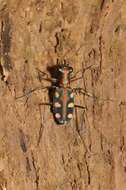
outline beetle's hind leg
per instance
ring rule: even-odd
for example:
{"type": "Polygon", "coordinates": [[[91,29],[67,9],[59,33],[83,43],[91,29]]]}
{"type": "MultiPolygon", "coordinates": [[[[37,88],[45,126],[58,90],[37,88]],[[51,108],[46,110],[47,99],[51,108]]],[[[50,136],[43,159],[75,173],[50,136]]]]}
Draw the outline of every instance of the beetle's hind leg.
{"type": "Polygon", "coordinates": [[[87,109],[87,107],[86,106],[76,105],[77,104],[74,105],[75,109],[75,113],[76,125],[76,129],[78,132],[79,134],[80,130],[82,130],[83,125],[85,122],[85,117],[84,116],[87,109]],[[83,110],[83,112],[81,118],[81,120],[80,118],[78,122],[78,118],[77,109],[79,109],[83,110]],[[80,121],[80,122],[79,123],[79,121],[80,121]]]}
{"type": "Polygon", "coordinates": [[[76,130],[78,133],[78,134],[82,140],[81,133],[85,127],[85,117],[86,107],[80,106],[79,105],[75,105],[75,122],[76,130]],[[78,110],[79,112],[78,108],[82,109],[83,111],[79,114],[78,110]]]}
{"type": "Polygon", "coordinates": [[[45,106],[52,106],[52,103],[44,102],[45,103],[40,103],[39,105],[40,119],[40,126],[38,138],[37,142],[37,146],[39,146],[40,143],[43,135],[44,129],[45,125],[44,127],[45,119],[44,120],[45,112],[45,106]],[[41,106],[43,106],[43,110],[42,112],[41,106]]]}

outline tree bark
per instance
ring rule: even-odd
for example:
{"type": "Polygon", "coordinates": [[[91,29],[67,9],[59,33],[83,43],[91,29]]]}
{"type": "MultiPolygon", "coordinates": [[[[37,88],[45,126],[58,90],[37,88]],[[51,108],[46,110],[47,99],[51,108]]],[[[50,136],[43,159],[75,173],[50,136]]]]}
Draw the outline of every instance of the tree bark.
{"type": "Polygon", "coordinates": [[[126,190],[126,135],[126,92],[125,88],[126,80],[126,68],[125,64],[126,58],[126,2],[123,0],[61,0],[31,0],[27,1],[23,0],[0,0],[0,33],[1,37],[0,50],[0,140],[0,190],[70,190],[126,190]],[[75,109],[73,120],[65,125],[57,125],[53,117],[53,113],[48,105],[40,105],[45,102],[50,102],[52,98],[47,90],[37,90],[30,94],[21,98],[19,97],[37,87],[52,85],[47,81],[42,80],[42,73],[37,70],[40,70],[47,73],[49,77],[57,77],[54,69],[62,60],[66,60],[73,68],[75,72],[79,71],[78,76],[83,69],[91,65],[92,67],[86,70],[81,79],[72,84],[71,87],[81,87],[91,94],[91,97],[78,94],[75,97],[76,104],[86,106],[87,110],[75,109]]]}

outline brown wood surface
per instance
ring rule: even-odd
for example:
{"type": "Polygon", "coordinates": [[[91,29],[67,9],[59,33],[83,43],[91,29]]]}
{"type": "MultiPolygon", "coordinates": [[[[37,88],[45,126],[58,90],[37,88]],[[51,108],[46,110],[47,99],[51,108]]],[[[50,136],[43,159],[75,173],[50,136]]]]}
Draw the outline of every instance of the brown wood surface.
{"type": "MultiPolygon", "coordinates": [[[[0,190],[105,190],[126,190],[126,95],[126,0],[7,0],[0,0],[0,34],[1,38],[0,45],[0,143],[0,190]],[[46,86],[51,85],[49,82],[41,80],[42,75],[38,72],[37,68],[47,73],[51,77],[51,69],[57,64],[57,59],[60,61],[64,59],[72,66],[75,72],[88,66],[93,65],[90,69],[86,71],[82,79],[72,84],[72,87],[81,87],[85,89],[96,98],[89,97],[81,95],[76,95],[76,104],[88,107],[84,114],[83,109],[77,109],[71,122],[63,126],[60,126],[56,124],[49,106],[38,105],[44,102],[49,102],[48,90],[38,90],[28,96],[18,99],[16,98],[39,86],[46,86]]],[[[55,77],[54,71],[52,74],[55,77]]]]}

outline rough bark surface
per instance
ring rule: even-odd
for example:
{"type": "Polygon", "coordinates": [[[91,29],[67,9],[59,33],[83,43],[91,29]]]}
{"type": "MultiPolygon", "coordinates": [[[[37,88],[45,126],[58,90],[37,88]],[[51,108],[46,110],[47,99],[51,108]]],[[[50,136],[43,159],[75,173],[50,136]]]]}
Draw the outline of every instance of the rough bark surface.
{"type": "Polygon", "coordinates": [[[0,78],[1,76],[0,85],[0,190],[107,190],[126,190],[126,88],[126,68],[125,64],[126,60],[126,0],[18,0],[0,0],[0,78]],[[76,95],[76,103],[85,106],[88,108],[85,112],[79,109],[75,111],[74,117],[71,122],[64,126],[60,126],[55,123],[50,107],[46,106],[41,106],[40,103],[49,101],[48,90],[38,90],[28,96],[18,99],[16,98],[39,86],[46,86],[51,84],[42,80],[38,69],[51,75],[51,68],[57,64],[57,60],[61,60],[66,59],[73,68],[75,72],[88,66],[93,65],[90,69],[85,72],[83,79],[76,82],[71,86],[82,87],[98,98],[93,98],[81,95],[76,95]]]}

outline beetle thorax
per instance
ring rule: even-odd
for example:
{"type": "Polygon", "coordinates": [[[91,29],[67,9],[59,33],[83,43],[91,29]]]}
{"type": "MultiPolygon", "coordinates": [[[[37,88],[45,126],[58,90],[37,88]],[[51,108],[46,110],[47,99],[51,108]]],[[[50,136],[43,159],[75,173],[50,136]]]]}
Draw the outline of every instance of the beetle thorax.
{"type": "Polygon", "coordinates": [[[68,87],[70,83],[70,79],[68,70],[65,70],[65,68],[63,74],[62,72],[61,82],[62,86],[67,87],[68,87]]]}

